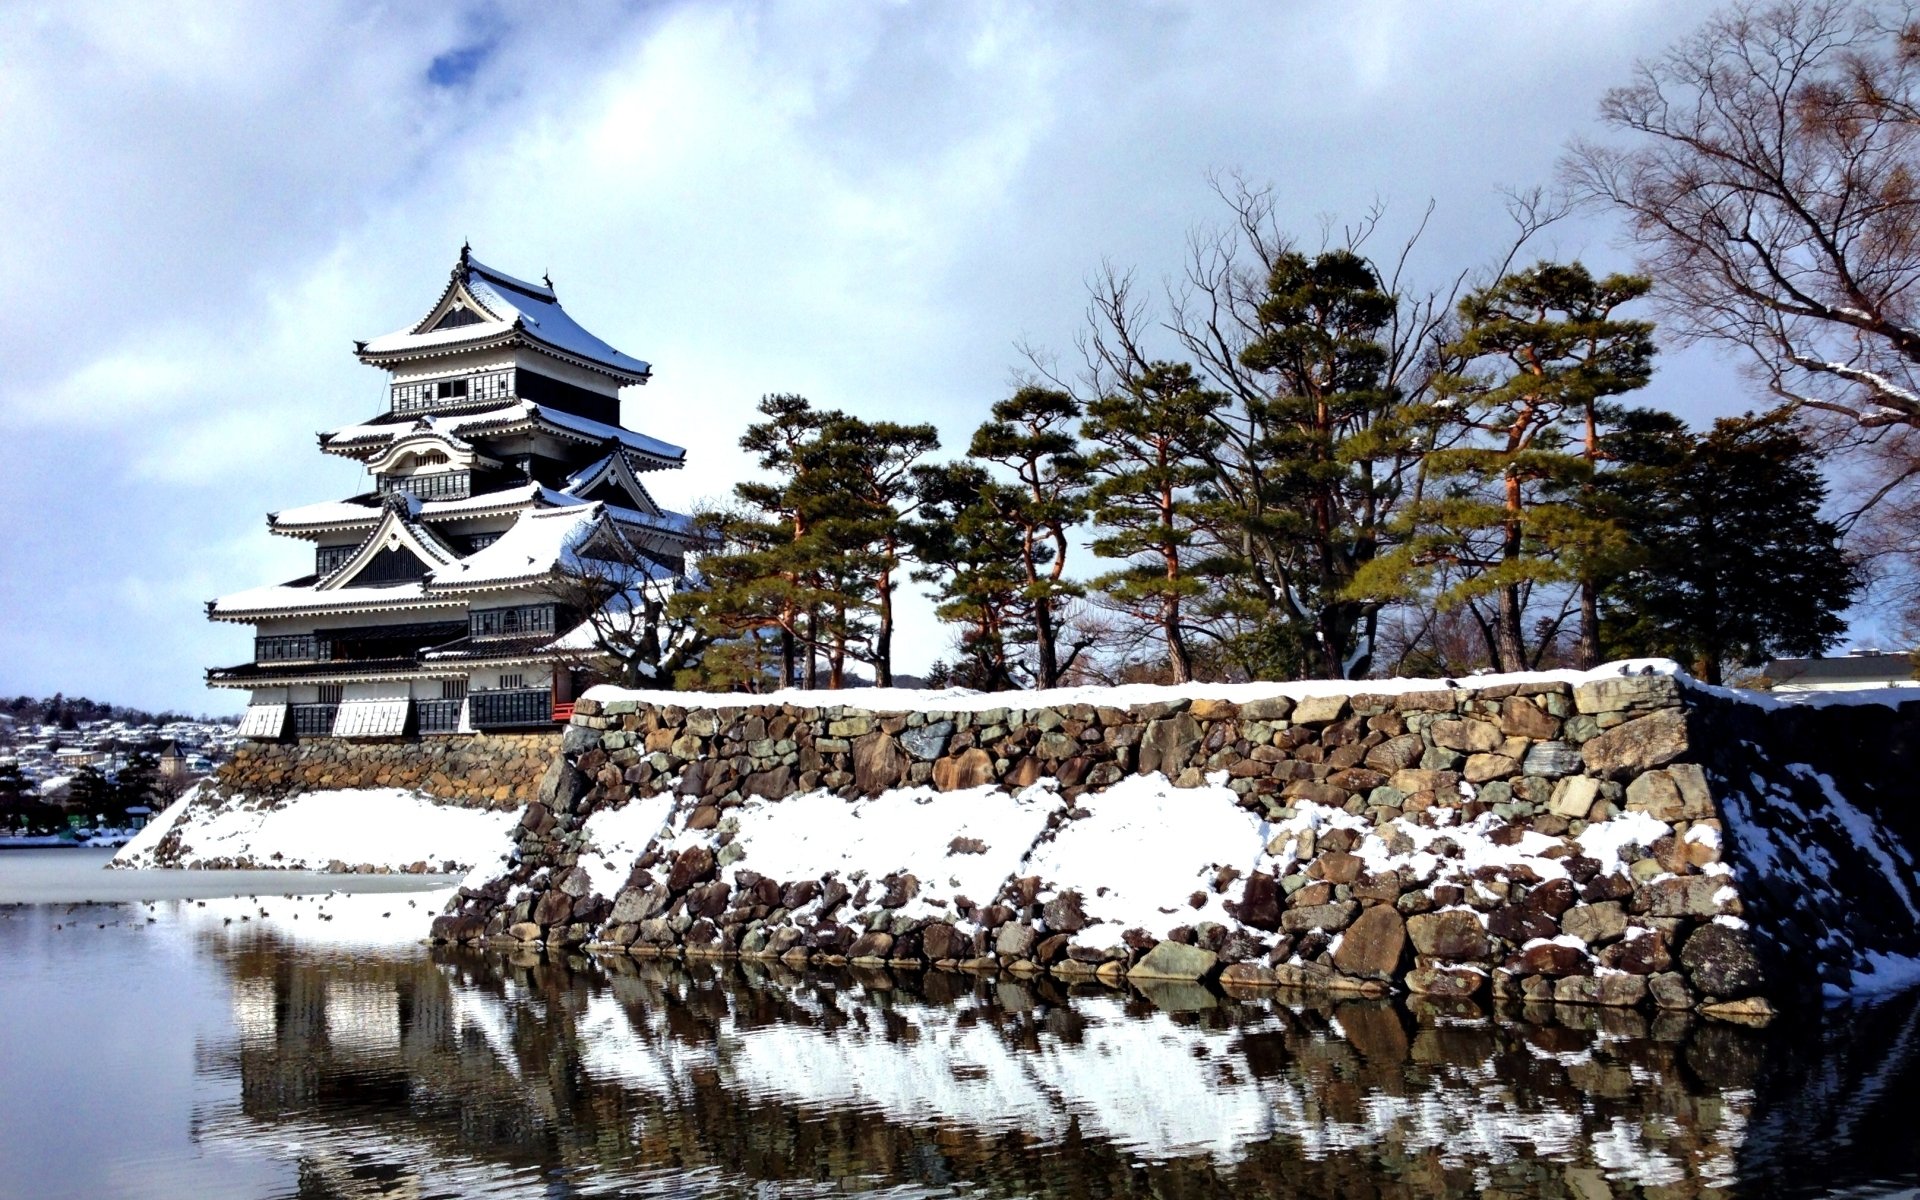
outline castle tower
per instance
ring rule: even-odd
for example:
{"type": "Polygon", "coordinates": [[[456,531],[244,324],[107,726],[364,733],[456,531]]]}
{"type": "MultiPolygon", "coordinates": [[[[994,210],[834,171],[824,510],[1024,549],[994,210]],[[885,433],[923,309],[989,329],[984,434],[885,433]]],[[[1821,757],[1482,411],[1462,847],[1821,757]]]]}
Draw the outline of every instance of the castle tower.
{"type": "Polygon", "coordinates": [[[619,389],[648,382],[650,364],[621,353],[573,321],[548,282],[536,285],[488,268],[463,248],[444,291],[424,317],[409,328],[356,344],[358,359],[390,374],[388,409],[367,421],[319,435],[320,450],[362,462],[370,478],[362,495],[269,513],[269,531],[313,543],[314,571],[295,580],[227,595],[208,603],[209,619],[252,624],[256,632],[253,662],[208,670],[209,685],[250,690],[242,733],[261,739],[314,736],[377,737],[539,727],[563,718],[595,652],[586,614],[569,607],[582,574],[638,573],[645,586],[669,589],[700,540],[685,515],[661,509],[641,482],[645,473],[683,466],[684,450],[621,426],[619,389]]]}

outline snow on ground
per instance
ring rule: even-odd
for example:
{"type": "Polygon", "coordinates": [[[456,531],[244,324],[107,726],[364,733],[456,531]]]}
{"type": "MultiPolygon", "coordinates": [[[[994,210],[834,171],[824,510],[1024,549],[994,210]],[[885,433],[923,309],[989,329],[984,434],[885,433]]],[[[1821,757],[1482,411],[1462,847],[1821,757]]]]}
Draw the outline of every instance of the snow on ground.
{"type": "Polygon", "coordinates": [[[520,814],[516,811],[491,811],[442,805],[399,788],[310,791],[272,806],[241,800],[214,807],[188,807],[176,819],[153,822],[164,833],[128,844],[113,860],[116,866],[152,867],[152,850],[169,827],[180,830],[179,862],[242,858],[281,867],[325,870],[332,861],[401,870],[421,861],[437,872],[451,862],[461,869],[500,862],[520,814]]]}
{"type": "Polygon", "coordinates": [[[1123,931],[1138,927],[1161,939],[1174,927],[1205,921],[1233,923],[1212,883],[1220,866],[1233,866],[1243,875],[1256,868],[1270,836],[1266,822],[1239,806],[1237,794],[1214,783],[1191,789],[1174,789],[1164,775],[1126,777],[1108,789],[1081,797],[1087,816],[1064,824],[1053,839],[1038,846],[1018,873],[1039,876],[1056,891],[1078,890],[1086,916],[1107,928],[1092,929],[1075,940],[1088,945],[1115,944],[1123,931]],[[1188,901],[1194,894],[1205,893],[1204,905],[1196,910],[1188,901]]]}
{"type": "Polygon", "coordinates": [[[160,812],[114,856],[113,866],[151,865],[153,852],[165,835],[180,819],[198,796],[202,785],[196,783],[160,812]]]}
{"type": "Polygon", "coordinates": [[[632,799],[624,807],[597,810],[587,817],[583,826],[587,844],[580,854],[579,865],[587,870],[593,881],[593,891],[608,898],[614,897],[625,883],[633,862],[662,831],[675,808],[675,796],[664,793],[655,796],[632,799]]]}
{"type": "MultiPolygon", "coordinates": [[[[755,797],[727,814],[739,824],[734,842],[744,853],[727,878],[744,869],[782,882],[836,876],[852,885],[863,879],[876,881],[895,872],[912,873],[920,883],[920,893],[898,910],[904,916],[953,918],[952,908],[936,907],[930,900],[963,896],[985,905],[1019,866],[1061,802],[1054,781],[1047,780],[1014,794],[989,786],[940,793],[924,786],[889,791],[872,798],[848,800],[826,791],[805,792],[775,801],[755,797]]],[[[675,850],[705,842],[707,834],[682,832],[668,845],[675,850]]]]}
{"type": "Polygon", "coordinates": [[[394,947],[424,942],[433,916],[443,911],[455,892],[452,886],[409,892],[354,893],[335,892],[288,896],[263,893],[253,895],[169,902],[182,926],[239,940],[269,935],[302,944],[359,948],[394,947]]]}

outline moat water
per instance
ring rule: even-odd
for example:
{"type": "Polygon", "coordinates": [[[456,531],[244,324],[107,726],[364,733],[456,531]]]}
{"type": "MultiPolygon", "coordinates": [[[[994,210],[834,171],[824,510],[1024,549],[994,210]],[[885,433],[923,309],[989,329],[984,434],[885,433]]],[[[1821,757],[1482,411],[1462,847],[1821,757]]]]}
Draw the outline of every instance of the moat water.
{"type": "Polygon", "coordinates": [[[240,878],[245,903],[165,898],[164,887],[208,889],[217,877],[122,877],[110,903],[84,903],[101,855],[35,861],[0,855],[0,901],[28,893],[61,900],[0,908],[0,1197],[268,1197],[965,1196],[1766,1197],[1912,1196],[1920,1181],[1913,1112],[1920,1095],[1920,999],[1905,996],[1758,1029],[1687,1019],[1552,1006],[1497,1012],[1461,1007],[1226,998],[1191,986],[1116,992],[950,975],[698,966],[435,951],[394,936],[354,943],[363,925],[414,919],[406,893],[300,904],[240,878]]]}

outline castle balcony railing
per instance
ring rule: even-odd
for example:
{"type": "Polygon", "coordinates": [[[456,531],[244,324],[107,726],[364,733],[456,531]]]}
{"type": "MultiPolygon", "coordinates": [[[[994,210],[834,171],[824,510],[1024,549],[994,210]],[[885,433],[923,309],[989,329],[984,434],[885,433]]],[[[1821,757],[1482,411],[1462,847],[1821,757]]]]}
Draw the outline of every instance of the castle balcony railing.
{"type": "Polygon", "coordinates": [[[554,721],[554,708],[551,689],[541,688],[503,689],[470,692],[467,699],[470,724],[476,729],[490,729],[543,726],[554,721]]]}
{"type": "Polygon", "coordinates": [[[440,734],[457,732],[460,727],[462,701],[458,699],[422,699],[414,701],[416,731],[420,734],[440,734]]]}
{"type": "Polygon", "coordinates": [[[338,704],[307,703],[291,705],[292,732],[295,737],[323,737],[331,735],[338,712],[338,704]]]}
{"type": "Polygon", "coordinates": [[[472,493],[472,477],[469,471],[448,471],[406,476],[379,476],[378,491],[382,494],[408,494],[422,500],[447,500],[468,498],[472,493]]]}
{"type": "Polygon", "coordinates": [[[515,399],[515,372],[511,369],[473,374],[457,378],[398,383],[391,385],[391,411],[396,414],[426,413],[496,405],[515,399]]]}

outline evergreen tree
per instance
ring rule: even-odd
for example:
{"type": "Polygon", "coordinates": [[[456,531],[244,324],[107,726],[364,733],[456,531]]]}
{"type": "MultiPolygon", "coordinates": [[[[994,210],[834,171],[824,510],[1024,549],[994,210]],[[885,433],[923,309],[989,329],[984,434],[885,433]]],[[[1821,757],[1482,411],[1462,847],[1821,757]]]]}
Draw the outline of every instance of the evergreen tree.
{"type": "Polygon", "coordinates": [[[975,431],[968,452],[973,459],[998,463],[1014,477],[1011,484],[984,486],[980,498],[1018,535],[1017,562],[1030,615],[1035,657],[1035,682],[1042,688],[1056,687],[1085,647],[1061,647],[1062,602],[1081,593],[1079,586],[1064,577],[1069,546],[1068,531],[1085,515],[1089,466],[1072,428],[1082,414],[1079,402],[1063,391],[1027,385],[993,406],[990,419],[975,431]]]}
{"type": "Polygon", "coordinates": [[[833,618],[831,687],[842,686],[845,658],[856,641],[854,629],[862,614],[870,609],[874,617],[868,649],[852,652],[875,668],[877,686],[892,686],[893,598],[911,518],[920,501],[911,484],[917,460],[939,447],[938,433],[933,425],[864,420],[837,414],[823,424],[818,439],[798,452],[803,469],[795,482],[802,508],[820,513],[814,532],[831,550],[821,565],[833,618]]]}
{"type": "Polygon", "coordinates": [[[1025,642],[1032,632],[1031,615],[1035,606],[1024,555],[1031,532],[1004,519],[1000,498],[1006,487],[993,481],[985,469],[967,462],[924,467],[916,471],[914,490],[923,498],[920,518],[913,531],[916,556],[922,564],[913,578],[935,585],[936,616],[961,626],[958,665],[939,664],[946,679],[985,691],[1017,688],[1012,646],[1025,642]]]}
{"type": "Polygon", "coordinates": [[[1601,592],[1602,626],[1611,650],[1681,659],[1708,683],[1720,684],[1724,662],[1754,665],[1772,655],[1816,655],[1834,645],[1846,631],[1841,616],[1863,583],[1857,567],[1841,549],[1842,528],[1819,515],[1828,493],[1815,450],[1780,417],[1719,420],[1705,436],[1695,437],[1669,423],[1643,420],[1607,440],[1609,453],[1622,465],[1605,489],[1613,518],[1624,525],[1633,551],[1632,563],[1601,592]]]}
{"type": "MultiPolygon", "coordinates": [[[[1436,398],[1427,411],[1433,446],[1423,461],[1425,496],[1403,508],[1395,527],[1404,542],[1362,568],[1353,586],[1354,595],[1406,599],[1440,581],[1436,603],[1444,610],[1469,606],[1486,639],[1491,659],[1500,670],[1530,670],[1550,640],[1551,624],[1528,643],[1526,603],[1536,587],[1564,583],[1590,602],[1597,572],[1618,541],[1619,531],[1578,500],[1593,480],[1598,406],[1608,398],[1644,386],[1651,373],[1652,326],[1614,317],[1615,310],[1647,292],[1647,279],[1619,274],[1596,281],[1583,266],[1543,263],[1471,293],[1459,306],[1463,331],[1446,351],[1459,365],[1436,380],[1436,398]]],[[[1582,603],[1582,641],[1590,656],[1598,642],[1597,609],[1582,603]]]]}
{"type": "Polygon", "coordinates": [[[1412,408],[1388,376],[1393,350],[1388,340],[1401,304],[1364,257],[1343,248],[1310,257],[1293,251],[1275,254],[1254,316],[1258,329],[1237,356],[1261,390],[1244,394],[1239,413],[1228,413],[1217,487],[1226,501],[1222,545],[1239,552],[1256,638],[1265,645],[1265,663],[1251,663],[1259,673],[1362,678],[1371,666],[1374,635],[1383,599],[1353,594],[1351,582],[1387,539],[1387,521],[1419,446],[1412,408]]]}
{"type": "Polygon", "coordinates": [[[705,586],[676,595],[668,604],[669,615],[695,617],[714,638],[755,638],[768,635],[778,638],[783,685],[797,677],[798,653],[803,642],[808,650],[808,684],[817,683],[818,614],[826,598],[819,588],[818,570],[824,554],[814,530],[826,514],[818,489],[811,488],[807,473],[817,465],[820,431],[843,414],[815,410],[803,396],[771,393],[757,407],[766,420],[750,425],[740,442],[774,478],[736,484],[737,511],[700,513],[701,524],[719,540],[719,548],[703,556],[698,564],[705,586]]]}
{"type": "Polygon", "coordinates": [[[1127,565],[1092,582],[1119,607],[1156,627],[1165,644],[1171,681],[1182,684],[1193,679],[1193,657],[1188,646],[1188,604],[1207,590],[1205,580],[1194,573],[1192,560],[1197,528],[1206,511],[1199,489],[1214,477],[1209,459],[1221,436],[1214,418],[1227,398],[1200,386],[1189,365],[1155,361],[1124,380],[1121,389],[1089,403],[1082,435],[1096,447],[1088,462],[1094,481],[1089,498],[1098,535],[1092,547],[1099,557],[1127,560],[1127,565]]]}
{"type": "Polygon", "coordinates": [[[68,789],[67,806],[88,816],[101,815],[117,810],[117,790],[112,782],[93,765],[81,766],[72,777],[68,789]]]}

